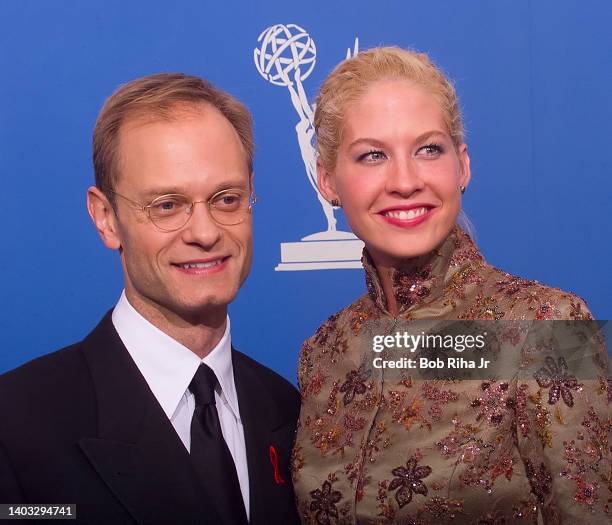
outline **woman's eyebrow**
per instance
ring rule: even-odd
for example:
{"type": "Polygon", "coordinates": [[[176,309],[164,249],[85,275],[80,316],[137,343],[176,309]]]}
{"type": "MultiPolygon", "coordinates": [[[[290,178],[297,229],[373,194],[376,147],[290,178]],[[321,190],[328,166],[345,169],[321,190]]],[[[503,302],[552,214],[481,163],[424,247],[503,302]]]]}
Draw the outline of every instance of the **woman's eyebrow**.
{"type": "Polygon", "coordinates": [[[359,138],[349,144],[349,148],[360,145],[364,144],[376,147],[380,147],[381,148],[385,146],[384,142],[381,141],[377,139],[365,137],[363,138],[359,138]]]}
{"type": "MultiPolygon", "coordinates": [[[[367,137],[362,137],[355,140],[349,144],[349,149],[361,145],[367,145],[379,148],[385,148],[385,143],[378,139],[367,137]]],[[[421,142],[426,140],[434,136],[438,136],[447,137],[448,133],[440,130],[434,129],[425,132],[421,134],[414,139],[414,142],[421,142]]]]}
{"type": "Polygon", "coordinates": [[[430,130],[418,136],[415,140],[415,142],[421,142],[426,140],[432,137],[437,135],[441,136],[446,137],[448,134],[443,131],[437,130],[430,130]]]}

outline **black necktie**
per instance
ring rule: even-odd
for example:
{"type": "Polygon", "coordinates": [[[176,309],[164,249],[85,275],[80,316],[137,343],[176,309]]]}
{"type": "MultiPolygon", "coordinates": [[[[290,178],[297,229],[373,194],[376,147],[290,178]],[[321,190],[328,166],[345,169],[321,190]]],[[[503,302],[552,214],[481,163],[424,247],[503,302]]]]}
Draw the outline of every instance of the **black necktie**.
{"type": "Polygon", "coordinates": [[[189,389],[195,397],[195,409],[191,424],[191,441],[190,454],[195,469],[206,490],[206,494],[214,503],[225,523],[232,524],[248,524],[247,518],[234,461],[223,437],[215,401],[214,390],[217,383],[217,378],[213,370],[205,364],[201,364],[190,384],[189,389]]]}

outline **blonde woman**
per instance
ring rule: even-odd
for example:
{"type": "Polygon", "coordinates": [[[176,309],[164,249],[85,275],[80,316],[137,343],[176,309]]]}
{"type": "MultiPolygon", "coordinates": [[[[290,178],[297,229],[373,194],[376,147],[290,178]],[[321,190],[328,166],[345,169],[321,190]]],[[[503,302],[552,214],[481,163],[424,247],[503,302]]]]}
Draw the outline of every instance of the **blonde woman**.
{"type": "Polygon", "coordinates": [[[531,378],[510,377],[475,381],[413,380],[409,371],[400,375],[367,366],[360,344],[360,331],[366,322],[433,319],[494,320],[591,320],[586,304],[574,295],[511,275],[488,265],[467,233],[457,224],[461,211],[461,197],[470,184],[470,162],[464,138],[459,105],[453,85],[426,55],[396,48],[376,48],[361,53],[337,66],[324,83],[317,99],[315,123],[319,156],[318,177],[320,191],[334,206],[342,206],[354,233],[365,242],[363,261],[368,293],[327,320],[303,346],[298,367],[302,406],[293,461],[293,473],[301,521],[308,524],[393,523],[609,523],[609,433],[604,363],[592,381],[579,381],[558,357],[550,356],[531,378]]]}

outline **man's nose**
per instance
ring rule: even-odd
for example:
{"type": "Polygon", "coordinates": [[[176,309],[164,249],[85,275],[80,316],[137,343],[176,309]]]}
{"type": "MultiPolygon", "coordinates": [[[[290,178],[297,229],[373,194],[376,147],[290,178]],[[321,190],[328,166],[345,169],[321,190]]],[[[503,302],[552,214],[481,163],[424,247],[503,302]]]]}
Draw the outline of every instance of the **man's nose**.
{"type": "Polygon", "coordinates": [[[222,228],[212,217],[207,201],[198,201],[193,203],[189,219],[183,229],[182,233],[184,241],[191,244],[198,244],[207,249],[212,248],[220,239],[222,235],[222,228]]]}

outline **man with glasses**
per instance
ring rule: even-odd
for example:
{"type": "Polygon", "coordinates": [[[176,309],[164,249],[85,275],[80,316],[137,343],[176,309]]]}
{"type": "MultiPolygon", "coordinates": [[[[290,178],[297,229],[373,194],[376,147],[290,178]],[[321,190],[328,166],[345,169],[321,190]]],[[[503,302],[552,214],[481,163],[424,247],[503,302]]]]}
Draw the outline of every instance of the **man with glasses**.
{"type": "Polygon", "coordinates": [[[255,202],[252,184],[252,126],[249,111],[238,101],[199,78],[178,74],[159,74],[132,81],[115,92],[103,106],[94,130],[93,151],[96,186],[88,189],[87,209],[105,246],[119,252],[126,287],[117,304],[84,341],[24,365],[0,378],[0,503],[37,503],[76,504],[77,520],[102,524],[291,523],[298,522],[288,465],[299,407],[299,395],[289,382],[232,348],[227,307],[248,275],[252,256],[252,208],[255,202]]]}

